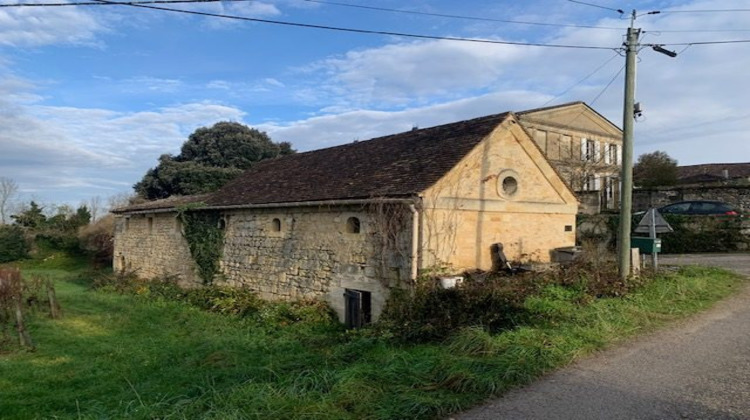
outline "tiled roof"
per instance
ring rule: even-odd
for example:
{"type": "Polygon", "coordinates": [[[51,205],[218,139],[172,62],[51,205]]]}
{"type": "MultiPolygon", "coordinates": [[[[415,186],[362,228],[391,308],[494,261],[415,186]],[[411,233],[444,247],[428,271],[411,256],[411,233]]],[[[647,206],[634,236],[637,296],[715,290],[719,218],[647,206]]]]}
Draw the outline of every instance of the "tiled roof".
{"type": "Polygon", "coordinates": [[[163,199],[134,204],[112,210],[113,213],[148,211],[154,211],[170,209],[180,206],[189,204],[205,202],[210,196],[210,194],[199,194],[201,195],[179,196],[174,196],[163,199]]]}
{"type": "Polygon", "coordinates": [[[750,178],[750,162],[746,163],[719,163],[705,164],[682,166],[678,166],[677,171],[678,182],[683,183],[693,183],[717,181],[727,179],[750,178]]]}
{"type": "Polygon", "coordinates": [[[339,146],[286,156],[261,162],[219,190],[208,199],[207,203],[212,206],[239,206],[244,205],[380,197],[401,197],[414,195],[426,189],[442,177],[511,114],[504,113],[428,128],[415,130],[339,146]]]}

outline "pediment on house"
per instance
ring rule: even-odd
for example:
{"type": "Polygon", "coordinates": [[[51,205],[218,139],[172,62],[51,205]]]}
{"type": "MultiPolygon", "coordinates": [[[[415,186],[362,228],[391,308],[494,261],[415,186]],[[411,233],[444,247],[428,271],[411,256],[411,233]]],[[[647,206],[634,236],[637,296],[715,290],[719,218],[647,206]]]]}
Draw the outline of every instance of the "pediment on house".
{"type": "Polygon", "coordinates": [[[520,121],[525,125],[538,125],[552,127],[574,131],[580,131],[618,138],[622,136],[622,132],[619,127],[584,103],[582,102],[578,102],[569,104],[533,110],[523,111],[517,114],[520,121]]]}

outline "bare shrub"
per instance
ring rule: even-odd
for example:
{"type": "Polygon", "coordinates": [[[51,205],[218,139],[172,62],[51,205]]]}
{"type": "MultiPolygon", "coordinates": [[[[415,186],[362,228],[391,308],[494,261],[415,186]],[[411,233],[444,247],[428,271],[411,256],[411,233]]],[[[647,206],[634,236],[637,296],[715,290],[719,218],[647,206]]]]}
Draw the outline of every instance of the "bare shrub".
{"type": "Polygon", "coordinates": [[[84,226],[79,230],[78,237],[81,248],[91,256],[95,267],[111,266],[112,262],[114,245],[114,216],[109,214],[99,219],[93,223],[84,226]]]}
{"type": "Polygon", "coordinates": [[[11,323],[15,319],[15,325],[19,338],[19,342],[22,347],[33,349],[34,345],[28,332],[25,326],[23,311],[23,285],[20,270],[16,268],[0,268],[0,307],[1,319],[6,323],[11,323]]]}

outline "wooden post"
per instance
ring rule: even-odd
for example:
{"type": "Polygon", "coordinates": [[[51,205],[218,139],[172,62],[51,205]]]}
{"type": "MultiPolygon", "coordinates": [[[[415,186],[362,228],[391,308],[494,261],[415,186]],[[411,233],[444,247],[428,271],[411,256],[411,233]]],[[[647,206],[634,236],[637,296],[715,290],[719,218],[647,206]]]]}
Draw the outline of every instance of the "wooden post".
{"type": "Polygon", "coordinates": [[[20,295],[16,295],[13,299],[15,304],[16,326],[19,337],[20,346],[29,348],[33,350],[35,347],[32,340],[25,327],[23,317],[21,297],[20,295]]]}
{"type": "Polygon", "coordinates": [[[56,295],[52,279],[46,278],[45,282],[50,308],[50,317],[53,319],[58,319],[62,317],[60,306],[56,298],[56,295]]]}

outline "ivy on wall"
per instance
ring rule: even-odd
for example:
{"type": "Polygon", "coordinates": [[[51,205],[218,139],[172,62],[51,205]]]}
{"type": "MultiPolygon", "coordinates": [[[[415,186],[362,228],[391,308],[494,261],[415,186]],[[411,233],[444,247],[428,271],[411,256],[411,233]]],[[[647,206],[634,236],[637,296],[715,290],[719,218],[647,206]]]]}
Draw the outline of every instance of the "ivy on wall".
{"type": "Polygon", "coordinates": [[[222,253],[224,241],[224,230],[220,228],[221,215],[219,211],[207,210],[201,210],[202,205],[194,204],[178,208],[178,217],[182,224],[182,233],[188,243],[190,253],[198,268],[198,273],[204,284],[211,284],[219,271],[219,263],[222,253]]]}

